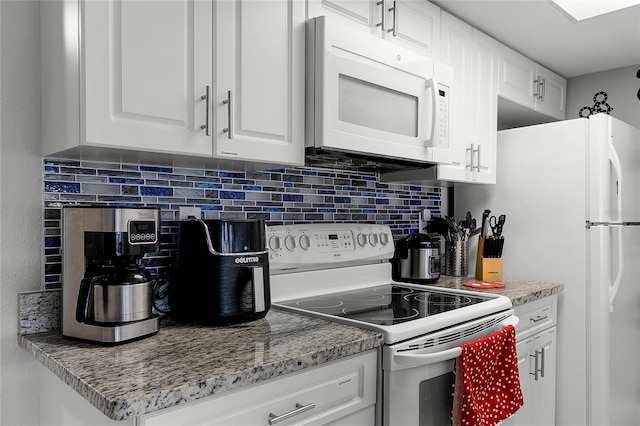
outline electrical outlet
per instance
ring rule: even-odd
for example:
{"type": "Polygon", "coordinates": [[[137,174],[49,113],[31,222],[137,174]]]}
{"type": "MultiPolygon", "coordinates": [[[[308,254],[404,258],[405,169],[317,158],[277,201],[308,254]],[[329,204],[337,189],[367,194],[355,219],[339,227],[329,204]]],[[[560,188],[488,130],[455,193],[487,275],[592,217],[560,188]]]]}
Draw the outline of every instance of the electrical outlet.
{"type": "Polygon", "coordinates": [[[179,219],[181,220],[194,219],[201,219],[201,208],[199,207],[186,207],[182,206],[184,207],[179,207],[179,219]]]}

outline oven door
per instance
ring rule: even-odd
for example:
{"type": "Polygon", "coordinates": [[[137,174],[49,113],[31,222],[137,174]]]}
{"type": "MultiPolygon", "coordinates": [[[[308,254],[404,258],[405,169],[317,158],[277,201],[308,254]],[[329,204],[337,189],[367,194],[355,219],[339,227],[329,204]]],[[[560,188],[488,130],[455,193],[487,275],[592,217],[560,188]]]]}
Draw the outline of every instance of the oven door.
{"type": "Polygon", "coordinates": [[[509,325],[516,325],[519,319],[513,315],[513,311],[509,310],[477,320],[396,344],[385,346],[383,352],[383,426],[401,425],[406,426],[445,426],[451,424],[453,401],[454,370],[455,360],[462,352],[460,345],[476,340],[496,332],[509,325]],[[441,344],[437,342],[448,342],[441,344]]]}
{"type": "Polygon", "coordinates": [[[361,31],[345,27],[322,16],[309,22],[308,30],[315,41],[311,46],[314,63],[307,70],[313,70],[313,75],[308,76],[308,83],[313,82],[313,90],[307,90],[308,102],[313,106],[309,110],[315,112],[308,118],[315,148],[334,150],[373,156],[383,156],[415,162],[448,163],[449,134],[449,81],[439,81],[434,74],[436,67],[445,80],[454,72],[441,64],[435,65],[432,59],[415,53],[361,31]]]}

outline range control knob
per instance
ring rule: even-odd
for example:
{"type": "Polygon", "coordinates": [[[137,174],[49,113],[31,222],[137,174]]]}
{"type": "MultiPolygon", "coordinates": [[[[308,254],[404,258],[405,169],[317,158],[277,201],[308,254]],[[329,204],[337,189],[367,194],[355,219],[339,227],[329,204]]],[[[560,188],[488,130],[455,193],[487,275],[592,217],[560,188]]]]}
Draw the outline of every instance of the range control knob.
{"type": "Polygon", "coordinates": [[[274,251],[279,251],[282,249],[281,242],[281,238],[276,235],[273,236],[269,238],[269,248],[274,251]]]}
{"type": "Polygon", "coordinates": [[[367,236],[364,234],[363,233],[359,233],[357,236],[357,240],[358,244],[362,247],[367,243],[367,236]]]}
{"type": "Polygon", "coordinates": [[[368,237],[369,241],[369,243],[373,246],[375,246],[378,242],[378,235],[372,232],[373,233],[370,233],[368,237]]]}
{"type": "Polygon", "coordinates": [[[389,242],[389,238],[387,234],[383,232],[379,234],[379,238],[380,242],[383,246],[385,245],[389,242]]]}
{"type": "Polygon", "coordinates": [[[311,245],[311,241],[308,235],[302,235],[299,240],[299,244],[302,249],[305,250],[309,249],[311,245]]]}
{"type": "Polygon", "coordinates": [[[296,246],[296,242],[295,238],[291,235],[287,235],[284,240],[284,244],[286,248],[290,251],[291,251],[295,250],[296,246]]]}

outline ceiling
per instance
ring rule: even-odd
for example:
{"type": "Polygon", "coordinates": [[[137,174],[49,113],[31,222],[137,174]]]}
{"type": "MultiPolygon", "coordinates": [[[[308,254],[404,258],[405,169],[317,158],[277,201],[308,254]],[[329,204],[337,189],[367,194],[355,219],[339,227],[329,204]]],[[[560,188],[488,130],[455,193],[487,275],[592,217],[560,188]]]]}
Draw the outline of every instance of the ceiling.
{"type": "Polygon", "coordinates": [[[435,4],[455,16],[523,54],[538,63],[566,78],[628,66],[640,64],[640,5],[577,22],[548,0],[430,0],[435,4]]]}

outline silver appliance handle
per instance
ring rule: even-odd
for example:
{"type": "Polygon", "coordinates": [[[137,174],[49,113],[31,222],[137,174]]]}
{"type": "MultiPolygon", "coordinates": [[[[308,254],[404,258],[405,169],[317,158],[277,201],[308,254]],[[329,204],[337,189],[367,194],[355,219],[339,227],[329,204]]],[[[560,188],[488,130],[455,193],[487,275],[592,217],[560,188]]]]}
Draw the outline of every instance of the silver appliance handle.
{"type": "Polygon", "coordinates": [[[198,222],[204,227],[207,245],[210,253],[217,256],[241,256],[260,255],[267,254],[268,250],[259,251],[251,252],[223,253],[219,252],[214,248],[209,231],[207,224],[201,219],[194,219],[198,222]]]}
{"type": "Polygon", "coordinates": [[[315,408],[315,403],[311,403],[304,405],[296,403],[296,408],[293,410],[288,412],[281,415],[276,415],[272,413],[269,414],[269,419],[268,421],[269,425],[273,425],[290,418],[303,413],[312,409],[315,408]]]}
{"type": "MultiPolygon", "coordinates": [[[[443,361],[454,359],[462,354],[462,347],[456,347],[451,349],[429,354],[394,354],[393,357],[396,363],[406,367],[418,367],[443,361]]],[[[516,315],[512,315],[502,323],[502,328],[505,328],[510,325],[517,326],[519,319],[516,315]]]]}

